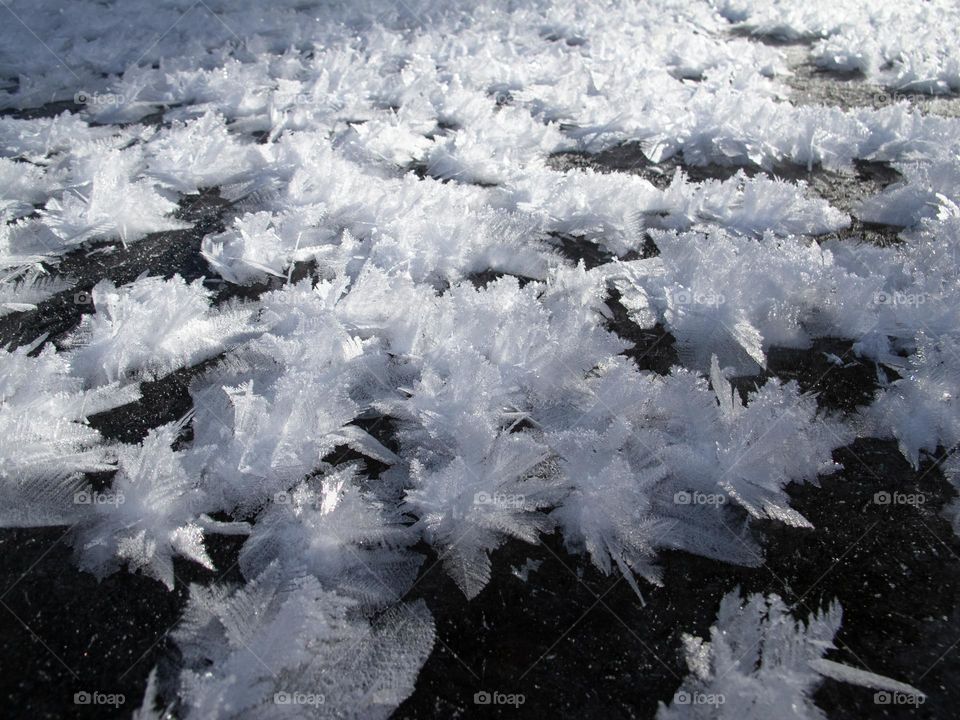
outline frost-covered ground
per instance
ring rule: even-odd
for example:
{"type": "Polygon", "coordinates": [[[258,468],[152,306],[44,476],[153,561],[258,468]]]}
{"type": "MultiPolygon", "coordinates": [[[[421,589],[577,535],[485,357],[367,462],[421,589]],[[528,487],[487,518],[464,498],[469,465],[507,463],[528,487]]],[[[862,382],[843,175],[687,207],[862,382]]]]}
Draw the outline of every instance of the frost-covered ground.
{"type": "Polygon", "coordinates": [[[528,2],[176,0],[60,3],[7,0],[0,15],[0,369],[0,649],[5,716],[344,717],[594,716],[615,717],[947,717],[960,702],[960,556],[957,446],[960,434],[960,11],[954,2],[528,2]]]}

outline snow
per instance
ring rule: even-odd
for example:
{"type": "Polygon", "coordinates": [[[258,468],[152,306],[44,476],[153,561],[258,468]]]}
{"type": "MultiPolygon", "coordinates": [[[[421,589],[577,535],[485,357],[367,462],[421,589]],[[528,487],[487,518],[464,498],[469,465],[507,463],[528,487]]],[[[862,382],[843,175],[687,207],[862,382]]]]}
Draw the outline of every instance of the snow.
{"type": "MultiPolygon", "coordinates": [[[[960,120],[921,112],[908,102],[844,109],[793,102],[788,53],[755,38],[812,41],[807,59],[828,71],[858,71],[877,86],[943,96],[960,90],[960,53],[951,2],[854,3],[665,0],[621,6],[598,2],[323,4],[169,0],[115,3],[74,2],[52,13],[26,0],[10,0],[0,41],[0,249],[0,316],[15,322],[70,295],[77,281],[58,271],[69,254],[194,232],[206,279],[148,266],[139,278],[88,283],[92,303],[64,335],[0,350],[0,521],[6,526],[69,525],[79,566],[101,577],[124,568],[174,588],[174,557],[213,569],[204,539],[210,532],[246,535],[238,560],[245,586],[195,586],[177,638],[184,655],[178,686],[185,716],[265,716],[304,709],[275,703],[276,693],[323,692],[315,715],[384,717],[409,694],[435,638],[429,610],[405,600],[429,548],[469,602],[488,587],[495,551],[511,538],[533,544],[557,530],[569,552],[630,583],[639,600],[663,583],[662,552],[680,550],[747,567],[763,562],[759,519],[805,529],[811,522],[792,506],[785,487],[836,471],[832,452],[861,436],[894,438],[913,467],[960,443],[956,389],[960,379],[960,120]],[[856,354],[879,364],[875,401],[844,416],[795,383],[766,375],[773,348],[809,349],[824,337],[849,340],[856,354]],[[139,399],[141,384],[189,372],[192,412],[151,429],[139,445],[106,440],[87,418],[139,399]],[[850,179],[857,159],[889,164],[902,179],[844,209],[808,180],[817,173],[850,179]],[[662,329],[673,337],[676,356],[665,375],[639,369],[624,353],[633,344],[611,318],[614,290],[634,331],[662,329]],[[213,187],[228,204],[222,227],[193,227],[182,208],[213,187]],[[859,245],[848,235],[862,222],[891,225],[897,244],[859,245]],[[617,173],[591,167],[602,150],[634,148],[636,166],[617,173]],[[321,672],[350,643],[360,643],[355,674],[321,672]],[[560,236],[609,259],[595,267],[560,254],[560,236]],[[244,298],[220,301],[208,287],[212,279],[244,298]],[[93,489],[90,473],[114,472],[105,490],[93,489]],[[37,117],[15,111],[66,102],[37,117]],[[583,167],[563,167],[561,152],[581,157],[583,167]],[[252,642],[269,654],[258,662],[244,650],[252,642]]],[[[904,692],[821,658],[841,622],[838,608],[796,626],[779,599],[725,599],[711,642],[689,641],[690,693],[726,693],[731,717],[756,700],[820,717],[808,694],[823,675],[904,692]],[[770,647],[759,665],[735,659],[753,637],[770,647]]],[[[956,452],[944,472],[960,489],[956,452]]]]}

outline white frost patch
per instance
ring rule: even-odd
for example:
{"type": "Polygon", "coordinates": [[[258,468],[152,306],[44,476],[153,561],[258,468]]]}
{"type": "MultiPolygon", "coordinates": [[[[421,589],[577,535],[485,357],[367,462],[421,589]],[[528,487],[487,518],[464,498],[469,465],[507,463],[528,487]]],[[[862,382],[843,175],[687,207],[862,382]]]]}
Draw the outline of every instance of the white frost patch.
{"type": "Polygon", "coordinates": [[[315,577],[286,578],[275,563],[241,588],[192,585],[184,619],[173,635],[183,654],[184,667],[179,683],[191,718],[253,718],[302,717],[305,707],[318,717],[385,718],[413,691],[415,677],[433,647],[435,631],[431,615],[422,601],[397,605],[372,622],[354,612],[355,602],[323,588],[315,577]]]}
{"type": "Polygon", "coordinates": [[[812,702],[812,694],[824,677],[865,687],[909,695],[922,701],[925,695],[908,684],[822,658],[827,651],[834,649],[833,638],[841,624],[841,607],[835,602],[824,612],[812,613],[805,623],[793,620],[787,606],[779,596],[754,594],[743,601],[737,589],[723,597],[715,624],[710,628],[710,641],[688,635],[683,636],[689,673],[669,706],[660,703],[657,720],[688,718],[744,718],[776,716],[821,720],[826,715],[812,702]]]}
{"type": "Polygon", "coordinates": [[[246,533],[246,526],[241,523],[217,523],[201,513],[210,504],[209,497],[188,474],[182,461],[182,454],[171,450],[187,419],[152,430],[139,446],[122,445],[117,452],[117,474],[108,492],[85,489],[87,513],[73,531],[80,566],[101,578],[117,569],[124,562],[131,572],[139,570],[164,583],[170,591],[174,588],[173,556],[178,555],[194,561],[211,570],[215,569],[204,545],[204,530],[246,533]]]}
{"type": "Polygon", "coordinates": [[[180,367],[189,366],[216,355],[258,332],[250,324],[257,311],[239,304],[215,311],[209,308],[209,293],[199,280],[189,284],[176,275],[172,279],[142,278],[129,285],[118,288],[109,281],[101,281],[90,291],[96,313],[86,315],[68,340],[71,351],[69,355],[74,372],[93,385],[139,378],[156,378],[180,367]]]}
{"type": "Polygon", "coordinates": [[[83,487],[83,473],[113,470],[115,458],[114,452],[102,443],[100,434],[85,423],[88,416],[137,399],[139,395],[136,387],[119,388],[116,384],[85,391],[81,380],[72,374],[67,359],[47,344],[36,358],[29,355],[35,346],[26,346],[12,352],[0,350],[3,361],[0,365],[0,488],[2,525],[10,527],[65,524],[73,521],[85,509],[75,501],[74,495],[83,487]]]}

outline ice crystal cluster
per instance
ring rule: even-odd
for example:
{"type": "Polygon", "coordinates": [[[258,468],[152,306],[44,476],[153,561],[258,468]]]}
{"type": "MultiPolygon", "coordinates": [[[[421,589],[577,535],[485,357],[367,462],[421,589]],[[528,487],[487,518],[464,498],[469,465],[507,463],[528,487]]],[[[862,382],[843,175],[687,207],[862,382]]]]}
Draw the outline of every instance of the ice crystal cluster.
{"type": "MultiPolygon", "coordinates": [[[[808,527],[784,488],[837,470],[832,453],[861,433],[895,439],[912,465],[960,442],[960,119],[919,111],[907,101],[849,109],[792,103],[786,54],[756,38],[812,41],[811,61],[824,69],[861,72],[880,89],[942,94],[960,91],[960,57],[953,2],[804,3],[674,0],[647,2],[271,2],[237,1],[73,2],[52,13],[40,3],[10,0],[0,36],[0,315],[5,327],[37,327],[0,351],[0,518],[6,527],[68,526],[78,565],[91,573],[141,572],[173,589],[175,559],[215,568],[208,546],[218,534],[241,536],[240,582],[193,585],[180,627],[179,713],[187,717],[386,716],[409,695],[436,638],[428,607],[409,598],[427,553],[471,600],[490,582],[494,550],[513,539],[535,544],[550,532],[604,573],[625,576],[640,601],[660,583],[660,552],[677,549],[727,563],[756,566],[763,557],[753,520],[808,527]],[[854,357],[877,364],[878,396],[854,412],[839,413],[766,370],[772,348],[808,349],[820,338],[845,338],[854,357]],[[190,412],[145,429],[140,442],[110,438],[92,420],[139,401],[144,387],[176,375],[189,378],[190,412]],[[74,277],[72,269],[147,243],[183,243],[187,269],[145,265],[140,277],[74,277]],[[816,171],[850,181],[862,161],[890,166],[902,179],[844,210],[797,175],[816,171]],[[637,339],[661,333],[675,344],[671,368],[651,369],[637,339]],[[861,222],[894,226],[895,244],[860,245],[848,231],[861,222]],[[198,229],[188,211],[212,195],[226,208],[218,227],[198,229]],[[629,148],[636,160],[612,173],[592,169],[590,158],[629,148]],[[48,307],[79,303],[67,328],[32,324],[48,307]],[[276,703],[276,695],[313,687],[325,700],[308,706],[276,703]]],[[[777,700],[819,717],[808,696],[817,678],[810,669],[840,624],[838,609],[796,627],[779,599],[724,602],[718,623],[737,625],[734,634],[689,643],[693,692],[718,684],[744,708],[784,683],[777,700]],[[759,665],[737,657],[757,636],[765,649],[759,665]]],[[[955,455],[944,469],[960,485],[955,455]]]]}
{"type": "Polygon", "coordinates": [[[924,694],[912,686],[878,674],[845,665],[822,657],[834,648],[833,639],[841,624],[842,614],[840,606],[834,602],[825,612],[812,613],[803,621],[795,620],[783,600],[777,595],[763,596],[755,593],[742,602],[736,589],[722,599],[716,624],[710,628],[710,641],[684,634],[685,655],[690,672],[668,707],[661,702],[657,716],[658,720],[685,718],[731,718],[757,717],[764,714],[812,720],[821,720],[827,716],[812,702],[812,693],[825,678],[924,701],[924,694]]]}

